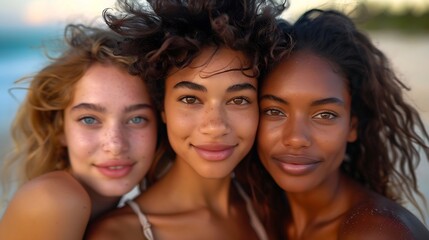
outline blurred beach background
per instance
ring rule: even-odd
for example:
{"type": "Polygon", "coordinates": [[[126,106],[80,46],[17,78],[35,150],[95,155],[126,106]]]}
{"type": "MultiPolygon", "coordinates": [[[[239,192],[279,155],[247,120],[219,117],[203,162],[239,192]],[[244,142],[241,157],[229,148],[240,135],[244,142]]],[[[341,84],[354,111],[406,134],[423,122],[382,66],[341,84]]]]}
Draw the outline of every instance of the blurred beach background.
{"type": "MultiPolygon", "coordinates": [[[[78,23],[98,25],[103,25],[101,14],[104,8],[114,7],[115,0],[65,0],[61,1],[49,0],[19,0],[9,1],[1,0],[0,5],[0,159],[2,160],[11,147],[11,142],[9,134],[10,125],[18,107],[26,93],[24,89],[19,89],[20,85],[14,85],[14,81],[20,78],[31,75],[49,62],[45,54],[47,49],[58,47],[55,41],[62,38],[65,24],[70,23],[78,23]]],[[[353,0],[290,0],[291,6],[285,13],[283,17],[288,20],[293,21],[306,10],[314,7],[323,8],[329,8],[334,7],[347,13],[356,18],[359,26],[366,30],[377,46],[384,51],[390,59],[393,66],[401,78],[412,90],[406,95],[410,102],[420,111],[425,124],[429,127],[429,0],[369,0],[363,1],[353,0]]],[[[429,165],[427,159],[423,159],[418,169],[418,175],[419,187],[429,201],[429,165]]],[[[407,205],[409,209],[425,220],[428,227],[429,221],[429,213],[426,209],[425,216],[420,216],[413,207],[407,205]]],[[[3,212],[0,208],[0,218],[3,212]]]]}

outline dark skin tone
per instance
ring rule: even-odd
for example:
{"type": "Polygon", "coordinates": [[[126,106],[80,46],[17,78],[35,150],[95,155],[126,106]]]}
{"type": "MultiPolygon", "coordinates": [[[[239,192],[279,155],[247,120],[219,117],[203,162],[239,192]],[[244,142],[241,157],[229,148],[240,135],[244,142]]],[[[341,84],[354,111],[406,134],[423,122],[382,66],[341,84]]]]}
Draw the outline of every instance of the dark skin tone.
{"type": "Polygon", "coordinates": [[[421,236],[428,236],[425,227],[408,211],[398,204],[365,188],[340,171],[340,166],[344,158],[347,143],[357,140],[357,119],[351,116],[351,100],[346,79],[339,74],[334,64],[308,51],[303,51],[295,53],[281,63],[267,76],[262,87],[260,106],[261,112],[258,139],[258,150],[262,163],[276,182],[285,192],[292,215],[284,224],[285,235],[291,240],[309,239],[417,239],[421,236]]]}

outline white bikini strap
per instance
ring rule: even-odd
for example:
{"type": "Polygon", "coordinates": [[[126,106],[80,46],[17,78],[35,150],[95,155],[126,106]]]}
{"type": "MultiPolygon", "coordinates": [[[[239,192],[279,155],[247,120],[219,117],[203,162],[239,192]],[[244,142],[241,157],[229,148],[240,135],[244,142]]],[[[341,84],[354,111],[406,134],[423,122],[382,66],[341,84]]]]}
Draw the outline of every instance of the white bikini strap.
{"type": "Polygon", "coordinates": [[[142,226],[143,232],[147,240],[154,240],[153,234],[151,230],[151,225],[148,221],[146,217],[141,211],[138,205],[138,204],[131,200],[130,200],[126,202],[132,209],[137,215],[142,226]]]}
{"type": "Polygon", "coordinates": [[[250,222],[252,226],[257,234],[259,239],[262,240],[268,240],[268,238],[267,234],[254,209],[252,203],[250,199],[237,181],[233,180],[233,182],[237,188],[240,195],[242,196],[246,203],[246,207],[250,218],[250,222]]]}

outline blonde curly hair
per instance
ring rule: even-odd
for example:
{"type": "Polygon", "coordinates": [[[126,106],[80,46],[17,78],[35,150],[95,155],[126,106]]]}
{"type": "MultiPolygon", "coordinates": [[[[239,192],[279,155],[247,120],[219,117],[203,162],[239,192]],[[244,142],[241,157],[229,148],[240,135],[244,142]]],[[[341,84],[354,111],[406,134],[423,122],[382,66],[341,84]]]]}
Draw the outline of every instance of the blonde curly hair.
{"type": "Polygon", "coordinates": [[[64,110],[71,100],[74,91],[74,87],[91,65],[97,63],[113,65],[127,70],[135,60],[134,58],[115,55],[114,50],[118,41],[120,40],[120,36],[112,31],[104,29],[71,24],[66,26],[64,40],[67,48],[59,57],[51,58],[52,62],[34,75],[17,81],[28,83],[28,92],[16,115],[12,124],[11,133],[14,145],[13,150],[6,159],[2,168],[2,187],[3,195],[2,204],[15,185],[20,186],[25,182],[43,174],[56,170],[62,170],[69,167],[67,149],[61,144],[58,136],[63,132],[64,116],[64,110]]]}

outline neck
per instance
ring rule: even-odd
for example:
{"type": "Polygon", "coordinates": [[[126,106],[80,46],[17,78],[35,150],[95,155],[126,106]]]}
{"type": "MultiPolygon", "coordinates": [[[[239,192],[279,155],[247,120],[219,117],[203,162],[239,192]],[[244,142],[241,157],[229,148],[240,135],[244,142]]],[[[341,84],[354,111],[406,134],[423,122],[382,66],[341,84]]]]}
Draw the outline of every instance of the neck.
{"type": "Polygon", "coordinates": [[[215,211],[220,214],[225,215],[229,215],[231,196],[230,197],[231,175],[220,178],[206,178],[198,174],[197,172],[181,159],[176,159],[174,163],[165,176],[160,180],[159,185],[165,189],[172,189],[166,194],[170,195],[169,199],[175,199],[174,204],[183,209],[193,210],[199,208],[206,208],[215,211]]]}
{"type": "Polygon", "coordinates": [[[286,193],[290,207],[292,216],[290,226],[295,236],[300,236],[309,228],[316,225],[329,222],[336,219],[348,209],[348,203],[343,182],[343,177],[338,170],[338,173],[333,175],[318,186],[306,192],[294,193],[286,193]]]}
{"type": "Polygon", "coordinates": [[[102,196],[91,189],[86,188],[91,200],[91,207],[92,205],[90,221],[92,221],[103,213],[116,207],[120,199],[120,197],[110,197],[102,196]]]}

